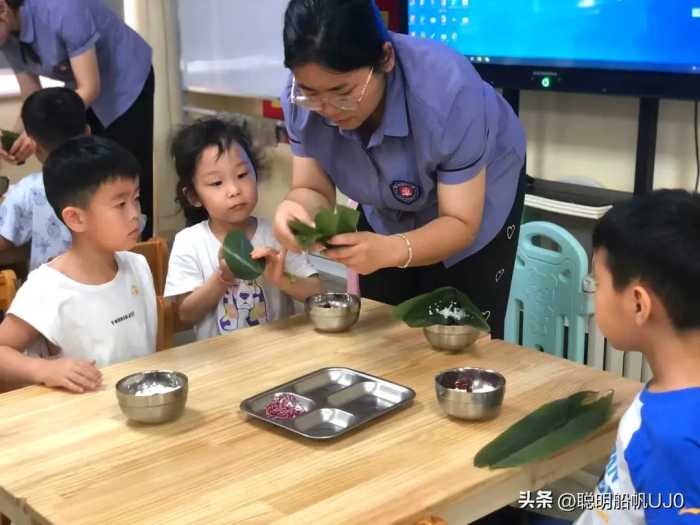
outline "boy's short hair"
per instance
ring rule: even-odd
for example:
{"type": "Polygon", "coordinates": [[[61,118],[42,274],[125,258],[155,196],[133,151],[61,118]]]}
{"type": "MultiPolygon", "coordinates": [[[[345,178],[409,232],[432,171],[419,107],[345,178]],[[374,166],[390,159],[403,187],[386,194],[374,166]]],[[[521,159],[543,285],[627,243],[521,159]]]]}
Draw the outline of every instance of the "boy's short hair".
{"type": "Polygon", "coordinates": [[[593,235],[593,249],[605,249],[607,267],[611,273],[615,290],[622,290],[637,278],[652,290],[662,301],[676,330],[700,329],[700,195],[681,190],[660,190],[640,196],[615,206],[598,222],[593,235]]]}
{"type": "Polygon", "coordinates": [[[46,150],[51,151],[67,140],[74,137],[84,135],[87,124],[86,108],[82,99],[74,90],[63,87],[53,87],[36,91],[27,98],[22,107],[21,116],[26,133],[46,150]]]}
{"type": "Polygon", "coordinates": [[[186,187],[193,191],[193,181],[198,163],[204,150],[211,146],[216,146],[221,156],[237,143],[245,152],[250,160],[257,180],[259,180],[261,165],[261,157],[258,151],[253,147],[251,138],[243,127],[230,120],[219,117],[206,117],[180,128],[173,138],[171,145],[171,155],[174,160],[178,180],[176,192],[176,199],[182,208],[189,225],[208,219],[208,212],[203,208],[193,207],[185,194],[186,187]]]}
{"type": "Polygon", "coordinates": [[[50,154],[44,166],[43,177],[47,199],[58,217],[62,220],[62,212],[68,205],[86,209],[91,199],[102,184],[121,178],[138,179],[140,171],[139,163],[130,152],[112,140],[95,136],[84,136],[68,140],[50,154]]]}

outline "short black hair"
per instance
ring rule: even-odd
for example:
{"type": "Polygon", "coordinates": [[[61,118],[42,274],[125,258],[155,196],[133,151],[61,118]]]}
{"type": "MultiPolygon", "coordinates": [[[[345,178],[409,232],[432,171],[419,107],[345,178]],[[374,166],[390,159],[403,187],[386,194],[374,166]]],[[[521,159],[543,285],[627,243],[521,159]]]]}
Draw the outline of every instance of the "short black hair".
{"type": "Polygon", "coordinates": [[[24,4],[24,0],[6,0],[7,5],[12,9],[16,11],[17,10],[24,4]]]}
{"type": "Polygon", "coordinates": [[[83,100],[74,90],[64,87],[52,87],[39,90],[30,95],[25,101],[22,107],[21,116],[26,133],[46,150],[50,152],[68,139],[85,134],[87,123],[86,109],[83,100]]]}
{"type": "Polygon", "coordinates": [[[139,163],[130,152],[112,140],[95,136],[84,136],[70,139],[51,152],[43,168],[43,178],[47,199],[58,217],[62,220],[62,211],[70,205],[86,209],[91,199],[102,184],[122,178],[138,179],[140,171],[139,163]]]}
{"type": "Polygon", "coordinates": [[[373,0],[290,0],[285,12],[283,35],[285,59],[285,66],[290,69],[311,63],[315,63],[335,71],[346,72],[365,67],[380,67],[383,59],[383,45],[390,40],[388,32],[378,8],[373,0]]]}
{"type": "Polygon", "coordinates": [[[256,180],[259,180],[259,171],[262,166],[261,154],[253,146],[250,136],[243,127],[228,119],[217,117],[207,117],[198,120],[191,124],[181,127],[174,136],[171,145],[171,154],[174,160],[178,181],[176,191],[176,200],[183,210],[188,226],[208,219],[209,215],[205,208],[192,206],[185,193],[186,188],[194,192],[194,179],[198,163],[204,150],[211,146],[216,146],[220,156],[228,151],[234,144],[238,144],[246,153],[255,172],[256,180]]]}
{"type": "Polygon", "coordinates": [[[616,205],[598,222],[593,235],[593,249],[604,249],[607,265],[611,273],[615,290],[622,290],[637,278],[650,288],[662,301],[676,330],[700,329],[700,195],[682,190],[659,190],[616,205]]]}

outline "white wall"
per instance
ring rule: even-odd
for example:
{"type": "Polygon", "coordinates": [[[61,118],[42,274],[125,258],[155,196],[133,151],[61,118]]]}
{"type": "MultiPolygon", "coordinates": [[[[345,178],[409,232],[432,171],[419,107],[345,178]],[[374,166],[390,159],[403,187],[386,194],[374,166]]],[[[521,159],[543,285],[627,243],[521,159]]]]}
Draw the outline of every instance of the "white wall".
{"type": "MultiPolygon", "coordinates": [[[[535,177],[556,180],[567,177],[585,177],[594,179],[607,188],[629,191],[633,190],[637,131],[638,98],[534,92],[523,92],[521,100],[521,117],[528,135],[528,173],[535,177]]],[[[655,178],[655,187],[693,188],[696,170],[693,129],[693,103],[686,101],[662,101],[660,109],[655,178]]]]}
{"type": "Polygon", "coordinates": [[[282,36],[283,16],[288,0],[178,0],[178,12],[181,47],[181,63],[184,86],[211,92],[242,96],[277,97],[287,77],[283,64],[283,47],[282,36]]]}

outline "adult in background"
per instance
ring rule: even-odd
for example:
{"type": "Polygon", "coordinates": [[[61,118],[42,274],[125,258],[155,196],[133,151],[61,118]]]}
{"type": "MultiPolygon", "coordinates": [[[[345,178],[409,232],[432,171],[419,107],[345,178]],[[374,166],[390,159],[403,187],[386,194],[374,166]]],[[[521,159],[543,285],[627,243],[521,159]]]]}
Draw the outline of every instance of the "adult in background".
{"type": "MultiPolygon", "coordinates": [[[[41,87],[39,75],[64,82],[79,94],[88,109],[88,122],[94,134],[109,137],[133,153],[142,166],[140,185],[142,208],[148,220],[143,233],[144,239],[152,236],[153,218],[153,114],[154,78],[151,47],[101,0],[0,0],[0,48],[15,72],[23,100],[41,87]]],[[[0,156],[9,162],[20,163],[33,154],[36,145],[23,131],[19,118],[16,129],[23,132],[10,151],[0,150],[0,156]]]]}

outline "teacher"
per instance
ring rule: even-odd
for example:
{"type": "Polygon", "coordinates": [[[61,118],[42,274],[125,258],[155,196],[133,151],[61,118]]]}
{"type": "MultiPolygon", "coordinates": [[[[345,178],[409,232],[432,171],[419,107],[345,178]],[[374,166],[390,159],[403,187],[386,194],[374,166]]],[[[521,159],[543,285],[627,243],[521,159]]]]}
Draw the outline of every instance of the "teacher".
{"type": "MultiPolygon", "coordinates": [[[[0,0],[0,47],[15,73],[23,100],[41,88],[39,75],[64,82],[78,93],[88,109],[88,122],[94,134],[110,138],[132,152],[140,162],[142,170],[140,181],[142,208],[149,220],[142,234],[147,238],[152,235],[153,215],[153,115],[154,75],[152,65],[152,51],[148,44],[108,7],[100,0],[0,0]]],[[[34,153],[35,143],[23,132],[9,152],[0,149],[0,157],[15,163],[22,162],[34,153]]],[[[20,118],[16,129],[23,131],[20,118]]]]}
{"type": "Polygon", "coordinates": [[[323,254],[360,274],[361,296],[393,304],[442,286],[453,286],[467,293],[490,321],[493,337],[503,337],[505,315],[516,251],[524,193],[525,134],[508,102],[482,80],[466,58],[440,43],[388,32],[373,0],[291,0],[285,12],[284,27],[285,66],[292,71],[282,97],[286,125],[294,157],[292,189],[276,211],[274,226],[279,241],[289,249],[300,250],[288,225],[294,218],[310,224],[317,210],[334,207],[337,189],[361,205],[360,232],[335,236],[323,254]]]}

